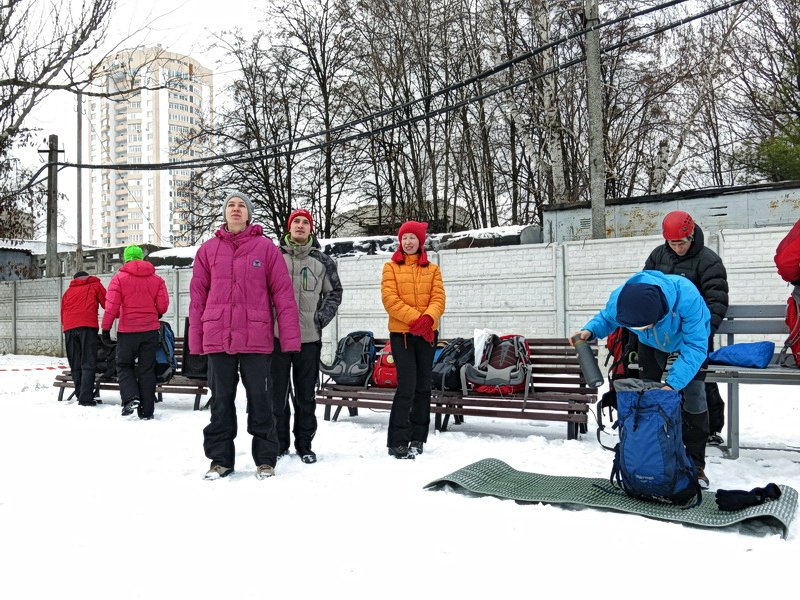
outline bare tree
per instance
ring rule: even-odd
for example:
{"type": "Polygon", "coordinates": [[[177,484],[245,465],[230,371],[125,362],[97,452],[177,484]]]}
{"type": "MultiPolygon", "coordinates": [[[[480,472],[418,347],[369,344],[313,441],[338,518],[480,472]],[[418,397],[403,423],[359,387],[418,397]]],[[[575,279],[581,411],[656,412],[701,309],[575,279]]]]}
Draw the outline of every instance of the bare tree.
{"type": "Polygon", "coordinates": [[[734,110],[743,127],[740,134],[745,143],[737,154],[738,162],[749,171],[751,178],[777,180],[800,177],[800,69],[800,0],[766,0],[755,7],[748,23],[736,36],[733,56],[734,66],[737,76],[733,84],[734,110]]]}
{"type": "Polygon", "coordinates": [[[85,82],[75,77],[75,66],[97,49],[104,38],[107,22],[117,0],[85,0],[79,9],[71,7],[69,3],[46,3],[33,0],[3,0],[0,4],[0,216],[0,237],[19,237],[28,233],[28,225],[43,209],[45,193],[41,186],[29,188],[30,175],[8,156],[14,145],[24,145],[30,141],[29,131],[24,126],[25,120],[50,91],[59,89],[77,91],[85,82]]]}
{"type": "MultiPolygon", "coordinates": [[[[280,35],[285,39],[284,47],[287,52],[296,54],[301,63],[297,68],[310,80],[303,92],[310,96],[309,108],[317,113],[314,123],[323,131],[321,166],[323,173],[318,183],[323,187],[319,199],[322,210],[323,233],[330,237],[332,218],[340,196],[346,185],[345,171],[336,164],[335,156],[337,147],[331,130],[350,116],[349,83],[352,73],[349,67],[353,54],[355,37],[346,10],[334,0],[283,0],[275,6],[275,14],[280,35]]],[[[313,198],[314,193],[308,190],[313,198]]]]}
{"type": "Polygon", "coordinates": [[[263,32],[248,40],[238,31],[221,36],[216,43],[236,62],[241,74],[226,91],[231,101],[219,110],[184,141],[185,147],[210,147],[214,154],[232,153],[232,158],[226,166],[195,171],[188,188],[191,204],[193,236],[198,237],[220,223],[220,203],[227,190],[238,189],[250,195],[255,205],[255,217],[271,233],[280,234],[292,209],[299,164],[311,158],[296,152],[307,127],[303,114],[308,110],[308,102],[302,91],[308,80],[297,67],[297,57],[285,49],[272,47],[263,32]]]}

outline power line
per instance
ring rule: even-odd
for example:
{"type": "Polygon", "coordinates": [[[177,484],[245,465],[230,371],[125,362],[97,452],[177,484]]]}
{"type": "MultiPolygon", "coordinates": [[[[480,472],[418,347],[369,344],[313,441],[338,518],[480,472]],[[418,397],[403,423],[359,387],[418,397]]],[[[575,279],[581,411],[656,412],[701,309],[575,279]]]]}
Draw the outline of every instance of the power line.
{"type": "MultiPolygon", "coordinates": [[[[82,165],[68,164],[80,168],[104,168],[114,170],[167,170],[181,168],[203,168],[236,164],[250,161],[230,160],[245,155],[257,155],[255,159],[269,158],[309,151],[301,148],[276,154],[264,154],[279,148],[304,142],[322,136],[332,136],[357,126],[412,107],[458,90],[504,71],[545,51],[579,37],[590,31],[602,29],[689,1],[690,0],[669,0],[669,1],[612,19],[587,28],[581,29],[491,67],[478,74],[428,95],[368,115],[332,128],[285,140],[261,147],[225,153],[214,156],[167,163],[157,163],[125,165],[82,165]]],[[[419,117],[404,119],[390,125],[389,129],[420,121],[419,117]]],[[[357,138],[349,137],[306,148],[315,149],[357,138]]],[[[372,133],[368,131],[355,134],[361,137],[368,136],[372,133]]],[[[466,101],[470,103],[481,98],[475,97],[466,101]]],[[[386,130],[384,127],[374,131],[381,132],[386,130]]]]}
{"type": "MultiPolygon", "coordinates": [[[[55,163],[61,166],[81,169],[132,170],[154,170],[191,169],[228,166],[301,154],[362,139],[450,112],[470,104],[536,81],[544,77],[568,69],[585,61],[580,57],[555,66],[537,74],[440,108],[379,127],[357,132],[345,137],[279,152],[273,150],[325,135],[337,133],[435,98],[492,76],[518,63],[584,34],[588,31],[604,28],[683,3],[689,0],[672,0],[657,5],[582,29],[492,67],[475,76],[426,96],[366,116],[335,127],[262,147],[195,159],[165,163],[110,164],[112,165],[62,162],[55,163]]],[[[653,30],[602,49],[603,53],[611,52],[688,23],[731,8],[749,0],[732,0],[724,4],[669,23],[653,30]]],[[[31,179],[36,178],[48,165],[44,165],[31,179]]]]}

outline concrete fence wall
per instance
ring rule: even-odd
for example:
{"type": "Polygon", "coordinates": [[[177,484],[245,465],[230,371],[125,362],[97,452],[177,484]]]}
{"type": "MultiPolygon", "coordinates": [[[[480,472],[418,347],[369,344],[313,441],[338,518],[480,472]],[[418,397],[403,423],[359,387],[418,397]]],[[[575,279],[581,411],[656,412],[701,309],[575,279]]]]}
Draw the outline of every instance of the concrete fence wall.
{"type": "MultiPolygon", "coordinates": [[[[508,333],[518,333],[531,337],[561,337],[577,329],[602,307],[611,291],[642,266],[651,249],[664,241],[658,235],[604,240],[441,251],[428,256],[441,266],[447,298],[447,308],[441,323],[441,337],[472,336],[474,328],[489,328],[508,333]]],[[[60,298],[70,281],[65,278],[46,279],[0,283],[0,353],[64,356],[59,314],[60,298]]],[[[791,290],[777,275],[773,260],[775,247],[788,231],[787,227],[740,230],[724,230],[707,236],[707,245],[719,253],[728,269],[731,304],[784,304],[791,290]]],[[[349,331],[364,329],[371,330],[379,337],[387,337],[387,319],[381,302],[380,285],[382,267],[388,255],[340,258],[337,265],[344,288],[343,301],[336,319],[325,331],[323,357],[329,357],[337,339],[349,331]]],[[[188,313],[191,269],[159,269],[157,273],[165,279],[171,300],[170,308],[164,318],[171,323],[178,336],[184,335],[184,320],[188,313]]],[[[102,276],[106,287],[112,276],[102,276]]]]}

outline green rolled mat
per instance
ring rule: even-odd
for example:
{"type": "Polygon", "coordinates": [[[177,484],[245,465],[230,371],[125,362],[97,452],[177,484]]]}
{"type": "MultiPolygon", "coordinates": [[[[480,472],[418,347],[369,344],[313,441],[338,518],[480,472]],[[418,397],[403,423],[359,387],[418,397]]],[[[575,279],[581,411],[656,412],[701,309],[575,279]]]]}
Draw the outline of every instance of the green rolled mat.
{"type": "Polygon", "coordinates": [[[607,509],[634,514],[656,519],[704,527],[725,527],[752,519],[762,519],[772,524],[777,524],[785,538],[796,509],[798,494],[792,487],[778,484],[782,492],[780,499],[767,501],[762,504],[736,511],[720,511],[716,503],[714,491],[704,491],[701,504],[690,508],[658,502],[646,501],[632,498],[623,491],[611,485],[608,479],[567,476],[559,476],[519,471],[498,459],[488,458],[469,465],[425,485],[426,489],[437,490],[449,485],[480,495],[485,495],[522,502],[565,504],[607,509]]]}

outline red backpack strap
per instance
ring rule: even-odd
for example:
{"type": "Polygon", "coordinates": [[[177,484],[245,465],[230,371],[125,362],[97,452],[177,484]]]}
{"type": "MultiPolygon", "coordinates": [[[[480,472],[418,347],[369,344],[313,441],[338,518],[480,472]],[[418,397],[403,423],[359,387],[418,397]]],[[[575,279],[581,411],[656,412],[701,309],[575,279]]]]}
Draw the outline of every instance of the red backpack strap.
{"type": "Polygon", "coordinates": [[[778,364],[789,367],[794,366],[800,367],[800,285],[795,285],[791,294],[787,301],[787,305],[785,322],[789,330],[789,334],[779,355],[778,364]],[[789,363],[789,357],[791,354],[794,358],[794,365],[789,363]]]}
{"type": "Polygon", "coordinates": [[[792,283],[796,285],[800,285],[800,220],[798,220],[786,236],[781,241],[776,249],[774,260],[778,273],[785,281],[792,283]]]}

